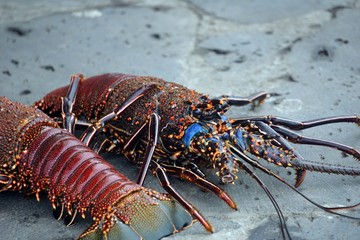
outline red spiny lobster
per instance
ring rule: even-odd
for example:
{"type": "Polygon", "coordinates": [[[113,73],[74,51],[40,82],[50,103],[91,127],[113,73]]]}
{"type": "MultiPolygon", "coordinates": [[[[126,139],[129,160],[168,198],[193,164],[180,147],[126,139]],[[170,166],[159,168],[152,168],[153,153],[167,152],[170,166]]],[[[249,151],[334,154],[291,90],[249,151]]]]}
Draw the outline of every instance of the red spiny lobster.
{"type": "Polygon", "coordinates": [[[276,209],[279,218],[283,237],[290,236],[282,213],[276,201],[266,186],[250,167],[252,166],[281,181],[312,203],[325,210],[341,216],[349,216],[333,212],[333,210],[351,208],[359,205],[337,208],[326,208],[310,200],[295,188],[304,181],[306,170],[347,175],[360,175],[360,167],[336,166],[324,163],[319,163],[306,160],[289,143],[317,145],[338,149],[360,161],[360,151],[338,143],[302,136],[294,131],[332,123],[345,122],[360,124],[360,116],[333,117],[301,122],[272,116],[229,119],[224,114],[232,106],[241,106],[263,102],[268,94],[261,92],[244,98],[225,96],[214,98],[198,93],[183,86],[153,77],[141,77],[123,74],[106,74],[85,79],[81,74],[71,77],[71,84],[53,91],[34,104],[48,114],[70,131],[74,131],[75,126],[85,126],[86,128],[80,139],[97,152],[110,151],[124,154],[131,161],[142,166],[136,183],[143,184],[148,168],[154,173],[163,187],[203,224],[208,231],[213,231],[211,224],[173,188],[166,176],[171,175],[191,182],[216,194],[235,210],[237,205],[226,192],[216,185],[205,179],[205,175],[201,169],[206,168],[218,169],[217,173],[221,183],[233,183],[239,170],[244,170],[262,187],[276,209]],[[263,165],[254,156],[286,168],[290,167],[296,171],[295,187],[263,165]]]}
{"type": "Polygon", "coordinates": [[[0,96],[0,191],[10,190],[36,194],[38,201],[40,191],[47,191],[48,197],[54,209],[54,215],[59,219],[66,214],[65,223],[69,225],[73,222],[77,214],[85,218],[85,213],[89,211],[94,223],[78,238],[83,239],[158,239],[178,231],[192,222],[191,216],[174,201],[171,197],[140,186],[130,181],[102,159],[99,155],[92,151],[79,140],[67,131],[59,128],[53,120],[37,109],[13,102],[0,96]]]}

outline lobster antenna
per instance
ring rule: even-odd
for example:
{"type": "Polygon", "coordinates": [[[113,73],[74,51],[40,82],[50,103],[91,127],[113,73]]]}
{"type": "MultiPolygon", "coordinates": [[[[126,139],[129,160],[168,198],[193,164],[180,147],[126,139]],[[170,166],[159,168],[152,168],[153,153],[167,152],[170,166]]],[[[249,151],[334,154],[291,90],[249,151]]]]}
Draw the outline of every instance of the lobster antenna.
{"type": "MultiPolygon", "coordinates": [[[[235,150],[235,154],[236,154],[243,159],[248,163],[254,167],[255,167],[267,174],[274,177],[286,185],[305,199],[309,202],[321,209],[332,214],[351,219],[360,220],[360,218],[347,215],[336,212],[333,211],[336,210],[341,210],[354,208],[360,206],[360,203],[355,204],[353,205],[341,207],[326,207],[319,204],[315,202],[306,196],[289,183],[284,179],[263,166],[255,160],[247,156],[243,153],[233,146],[230,147],[234,150],[235,150]]],[[[240,161],[241,160],[235,159],[238,164],[242,166],[245,165],[240,161]]]]}

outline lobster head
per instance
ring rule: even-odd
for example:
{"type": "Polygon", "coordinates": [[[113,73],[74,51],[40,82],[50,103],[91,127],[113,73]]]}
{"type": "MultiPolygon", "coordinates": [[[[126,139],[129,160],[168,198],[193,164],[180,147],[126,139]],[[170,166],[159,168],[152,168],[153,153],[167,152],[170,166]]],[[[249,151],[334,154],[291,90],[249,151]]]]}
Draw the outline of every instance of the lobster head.
{"type": "Polygon", "coordinates": [[[232,183],[237,179],[237,174],[240,168],[244,165],[240,160],[249,149],[254,145],[254,141],[263,141],[262,134],[247,131],[247,129],[241,125],[226,117],[224,113],[231,107],[227,101],[219,99],[211,99],[204,95],[195,101],[189,101],[187,116],[182,115],[177,119],[172,122],[167,122],[161,132],[162,136],[161,141],[163,147],[170,158],[176,161],[176,164],[186,165],[193,169],[197,169],[197,173],[201,176],[204,175],[197,167],[217,169],[216,173],[223,184],[232,183]],[[254,136],[249,137],[249,134],[254,136]]]}
{"type": "Polygon", "coordinates": [[[182,140],[187,150],[188,155],[193,155],[198,163],[209,165],[213,168],[218,170],[216,174],[220,177],[220,182],[224,184],[231,183],[237,179],[236,175],[239,169],[238,159],[234,151],[238,152],[245,149],[246,143],[244,142],[243,133],[240,127],[233,128],[228,118],[224,116],[218,116],[218,119],[212,119],[212,121],[198,121],[193,123],[186,128],[184,136],[182,140]]]}

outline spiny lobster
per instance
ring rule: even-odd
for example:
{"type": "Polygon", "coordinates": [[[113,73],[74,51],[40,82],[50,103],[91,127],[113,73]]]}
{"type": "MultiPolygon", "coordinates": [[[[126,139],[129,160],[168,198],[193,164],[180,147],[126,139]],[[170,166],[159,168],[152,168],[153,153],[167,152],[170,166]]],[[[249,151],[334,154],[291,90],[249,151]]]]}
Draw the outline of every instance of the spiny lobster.
{"type": "Polygon", "coordinates": [[[56,122],[37,109],[14,102],[0,96],[0,192],[8,190],[24,192],[30,194],[35,194],[39,202],[39,192],[45,191],[54,209],[54,214],[59,220],[63,215],[66,224],[70,225],[74,220],[77,214],[85,218],[85,214],[89,211],[94,223],[78,239],[158,239],[176,232],[192,223],[192,217],[169,196],[140,186],[132,182],[114,168],[67,131],[59,128],[56,122]]]}
{"type": "Polygon", "coordinates": [[[345,216],[332,210],[352,208],[359,205],[337,208],[326,208],[309,199],[296,189],[304,180],[306,170],[347,175],[360,175],[360,167],[337,166],[305,160],[298,151],[293,148],[290,143],[317,145],[338,149],[360,161],[360,151],[339,143],[301,136],[295,131],[333,123],[346,122],[360,124],[360,116],[351,116],[333,117],[301,122],[273,116],[237,118],[231,119],[225,116],[225,112],[232,106],[262,103],[268,95],[264,91],[244,98],[225,96],[211,98],[181,85],[153,77],[142,77],[124,74],[105,74],[85,79],[82,74],[72,76],[70,85],[55,90],[46,95],[43,99],[35,103],[36,107],[44,111],[57,121],[63,123],[63,127],[73,132],[75,127],[84,126],[85,130],[80,138],[83,142],[97,152],[104,151],[120,153],[124,155],[131,161],[141,166],[137,184],[143,184],[148,168],[158,178],[162,186],[211,232],[213,231],[211,224],[170,185],[167,174],[192,182],[201,187],[214,193],[226,202],[231,208],[236,209],[236,204],[227,193],[218,186],[206,179],[202,169],[207,168],[218,169],[217,174],[220,178],[220,183],[233,183],[237,178],[237,173],[242,170],[249,174],[261,187],[270,199],[278,214],[283,237],[290,236],[282,213],[277,203],[265,184],[252,170],[252,166],[279,180],[318,207],[338,215],[345,216]],[[294,169],[296,173],[295,188],[283,178],[262,165],[257,157],[282,167],[294,169]]]}

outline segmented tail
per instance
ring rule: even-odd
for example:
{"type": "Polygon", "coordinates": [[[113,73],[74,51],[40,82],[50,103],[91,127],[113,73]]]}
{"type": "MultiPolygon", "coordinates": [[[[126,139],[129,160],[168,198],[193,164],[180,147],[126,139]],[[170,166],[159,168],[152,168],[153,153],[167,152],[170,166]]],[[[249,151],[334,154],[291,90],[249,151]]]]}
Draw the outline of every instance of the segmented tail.
{"type": "Polygon", "coordinates": [[[28,183],[33,192],[37,194],[42,190],[46,190],[56,214],[60,218],[65,215],[66,224],[71,224],[78,213],[85,218],[85,212],[89,211],[95,223],[81,235],[81,239],[157,239],[173,234],[192,223],[191,216],[167,195],[158,193],[152,190],[146,189],[132,182],[114,168],[72,135],[63,129],[44,127],[43,131],[35,138],[20,159],[20,173],[28,183]]]}

